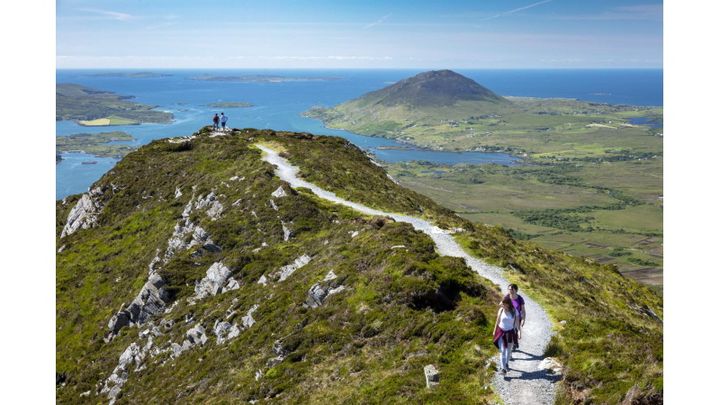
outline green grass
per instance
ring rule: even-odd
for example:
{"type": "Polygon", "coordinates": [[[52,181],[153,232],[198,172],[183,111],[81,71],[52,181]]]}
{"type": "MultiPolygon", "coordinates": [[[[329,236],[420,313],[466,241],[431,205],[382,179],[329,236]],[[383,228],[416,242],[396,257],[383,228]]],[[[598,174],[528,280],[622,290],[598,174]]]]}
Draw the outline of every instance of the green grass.
{"type": "MultiPolygon", "coordinates": [[[[176,323],[154,342],[161,347],[172,342],[180,343],[189,325],[183,321],[190,313],[205,327],[211,342],[170,361],[167,352],[147,361],[144,371],[132,371],[120,397],[121,402],[234,402],[268,398],[303,403],[372,401],[379,403],[457,402],[462,403],[489,403],[494,394],[486,388],[494,371],[483,367],[496,352],[487,338],[498,295],[493,287],[457,259],[440,257],[434,252],[431,239],[405,224],[372,221],[348,209],[321,201],[302,191],[277,200],[277,213],[268,204],[271,192],[282,184],[252,144],[259,141],[282,143],[289,151],[329,148],[317,139],[310,149],[297,136],[254,132],[219,138],[202,137],[183,148],[159,140],[130,154],[94,185],[105,189],[105,208],[97,226],[57,241],[66,247],[58,255],[57,282],[57,371],[66,374],[69,382],[56,390],[59,403],[84,402],[79,394],[89,390],[93,393],[85,402],[105,401],[94,394],[98,383],[109,376],[121,352],[139,336],[137,328],[125,328],[110,344],[102,341],[108,318],[137,294],[147,277],[147,266],[158,248],[162,250],[182,210],[194,191],[197,196],[215,189],[227,210],[216,222],[199,213],[192,216],[224,250],[215,254],[196,249],[179,254],[160,270],[178,305],[164,317],[176,323]],[[193,294],[194,283],[218,259],[230,267],[241,288],[188,305],[186,298],[193,294]],[[219,347],[210,331],[216,319],[224,318],[231,306],[240,316],[258,302],[255,325],[225,345],[219,347]],[[311,310],[302,306],[310,286],[323,279],[331,268],[349,289],[330,298],[323,307],[311,310]],[[262,288],[256,281],[305,253],[314,259],[283,282],[262,288]],[[436,363],[442,374],[442,387],[432,391],[425,389],[422,366],[436,363]],[[272,367],[267,366],[275,340],[280,340],[288,352],[286,360],[272,367]],[[451,308],[433,308],[433,298],[448,285],[453,285],[451,308]],[[279,219],[291,225],[295,236],[285,243],[279,219]],[[180,199],[173,198],[176,186],[184,192],[180,199]],[[242,182],[229,182],[231,176],[245,176],[242,182]],[[255,371],[262,370],[263,378],[255,381],[255,371]],[[264,241],[270,246],[254,252],[264,241]],[[351,231],[361,232],[354,239],[348,235],[351,231]],[[402,243],[407,249],[390,249],[402,243]]],[[[414,193],[398,188],[395,193],[378,193],[378,201],[390,205],[413,199],[414,193]]],[[[76,197],[58,203],[58,234],[76,197]]],[[[371,174],[374,166],[364,158],[354,164],[371,174]]],[[[397,187],[386,178],[387,187],[397,187]]]]}
{"type": "Polygon", "coordinates": [[[436,165],[425,162],[392,164],[387,166],[389,173],[403,185],[429,197],[469,220],[477,223],[502,226],[511,231],[516,238],[532,240],[542,246],[578,256],[586,256],[598,261],[617,265],[620,271],[645,282],[653,284],[662,283],[662,204],[658,198],[662,193],[662,158],[644,161],[595,163],[591,162],[532,164],[509,167],[494,165],[436,165]],[[610,256],[613,248],[628,249],[633,255],[610,256]],[[637,259],[645,260],[646,265],[641,265],[637,259]]]}
{"type": "MultiPolygon", "coordinates": [[[[293,403],[495,403],[496,395],[489,389],[495,370],[486,366],[497,351],[488,339],[499,296],[497,288],[471,271],[459,258],[438,257],[429,238],[409,225],[362,216],[346,208],[325,202],[302,189],[276,201],[278,212],[269,205],[270,194],[282,184],[252,145],[259,142],[282,146],[289,161],[299,165],[310,180],[338,194],[375,207],[429,217],[446,225],[459,224],[468,230],[462,242],[477,256],[518,270],[508,275],[545,305],[555,321],[568,320],[551,349],[569,367],[558,402],[580,395],[589,402],[616,403],[637,383],[641,397],[653,399],[662,393],[662,326],[641,311],[647,307],[662,317],[662,301],[652,292],[605,267],[515,241],[499,229],[473,225],[426,198],[394,184],[356,148],[339,138],[317,138],[303,134],[248,130],[210,139],[205,128],[196,139],[185,144],[170,144],[160,139],[128,155],[94,185],[105,190],[98,226],[75,233],[56,242],[65,248],[57,255],[57,372],[66,374],[67,382],[56,390],[57,403],[104,402],[105,398],[94,395],[99,384],[110,375],[122,350],[138,339],[139,328],[124,328],[112,342],[102,342],[108,318],[136,295],[147,277],[147,266],[158,248],[162,250],[187,201],[214,189],[227,210],[216,222],[197,211],[190,218],[207,230],[222,252],[207,252],[197,248],[178,254],[161,271],[178,305],[158,319],[175,321],[154,342],[160,349],[182,341],[186,330],[197,323],[204,325],[211,341],[172,360],[166,352],[147,359],[144,370],[131,369],[119,401],[125,403],[282,401],[293,403]],[[241,284],[241,288],[189,304],[195,283],[212,263],[222,260],[241,284]],[[260,305],[254,316],[257,323],[223,346],[217,346],[210,331],[215,321],[236,310],[235,321],[254,304],[260,305]],[[314,309],[302,307],[309,289],[332,269],[348,289],[329,298],[324,306],[314,309]],[[256,281],[303,254],[312,255],[311,262],[281,283],[260,287],[256,281]],[[441,372],[441,385],[432,391],[425,388],[422,366],[434,363],[441,372]],[[276,340],[285,350],[287,357],[275,366],[268,366],[276,340]],[[283,241],[280,219],[292,226],[294,237],[283,241]],[[184,196],[174,199],[175,188],[180,187],[184,196]],[[229,181],[232,176],[246,177],[240,182],[229,181]],[[195,322],[184,322],[191,313],[195,322]],[[264,377],[255,380],[258,369],[264,377]],[[403,244],[407,249],[390,249],[403,244]]],[[[57,236],[78,195],[57,203],[57,236]]]]}

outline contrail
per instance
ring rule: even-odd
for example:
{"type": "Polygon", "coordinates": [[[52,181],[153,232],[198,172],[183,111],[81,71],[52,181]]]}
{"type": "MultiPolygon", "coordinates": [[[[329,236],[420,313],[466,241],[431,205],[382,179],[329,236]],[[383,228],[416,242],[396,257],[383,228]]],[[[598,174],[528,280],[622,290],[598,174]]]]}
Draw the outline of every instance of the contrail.
{"type": "Polygon", "coordinates": [[[382,23],[393,14],[387,14],[376,21],[368,24],[362,28],[364,29],[368,29],[372,27],[376,26],[382,23]]]}
{"type": "Polygon", "coordinates": [[[516,13],[517,12],[529,9],[552,1],[554,0],[545,0],[534,3],[521,7],[511,10],[500,13],[492,16],[481,19],[478,21],[484,21],[501,17],[516,13]]]}

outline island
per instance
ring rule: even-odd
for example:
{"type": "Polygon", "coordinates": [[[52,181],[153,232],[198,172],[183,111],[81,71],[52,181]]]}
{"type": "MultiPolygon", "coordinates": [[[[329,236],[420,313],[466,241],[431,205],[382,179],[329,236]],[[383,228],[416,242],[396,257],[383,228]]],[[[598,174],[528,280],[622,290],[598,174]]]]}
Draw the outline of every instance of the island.
{"type": "Polygon", "coordinates": [[[165,73],[149,72],[105,72],[101,73],[90,74],[89,76],[96,77],[119,78],[156,78],[169,77],[173,75],[165,73]]]}
{"type": "Polygon", "coordinates": [[[73,152],[79,152],[91,154],[97,157],[110,157],[120,159],[137,148],[126,143],[135,140],[130,134],[122,131],[113,131],[94,134],[84,133],[75,134],[67,136],[56,136],[56,163],[60,161],[62,153],[73,152]]]}
{"type": "Polygon", "coordinates": [[[78,84],[62,83],[56,85],[56,120],[75,120],[79,125],[90,126],[135,125],[143,123],[168,123],[172,121],[174,114],[156,110],[154,106],[128,101],[134,97],[120,95],[107,91],[89,88],[78,84]]]}
{"type": "Polygon", "coordinates": [[[523,164],[510,166],[492,165],[442,165],[425,162],[405,162],[385,165],[389,174],[403,185],[430,197],[466,218],[479,223],[504,226],[518,239],[530,239],[543,246],[616,266],[624,274],[652,285],[662,285],[663,149],[662,126],[662,107],[603,104],[572,99],[501,96],[472,80],[449,69],[422,73],[332,107],[316,106],[305,112],[305,116],[322,120],[326,126],[361,134],[395,139],[424,148],[449,151],[503,152],[523,157],[523,164]]]}
{"type": "Polygon", "coordinates": [[[209,107],[214,108],[248,108],[256,106],[252,103],[239,101],[228,101],[226,102],[216,102],[208,104],[209,107]]]}
{"type": "Polygon", "coordinates": [[[337,77],[299,77],[270,75],[251,75],[229,76],[202,75],[189,78],[193,80],[208,81],[228,82],[251,83],[273,83],[296,82],[321,81],[328,81],[341,80],[337,77]]]}

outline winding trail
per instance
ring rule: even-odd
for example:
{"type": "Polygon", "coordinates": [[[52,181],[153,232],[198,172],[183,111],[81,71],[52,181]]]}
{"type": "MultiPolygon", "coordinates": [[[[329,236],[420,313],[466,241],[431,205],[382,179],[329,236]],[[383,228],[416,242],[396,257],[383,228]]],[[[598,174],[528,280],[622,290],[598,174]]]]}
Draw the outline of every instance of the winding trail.
{"type": "MultiPolygon", "coordinates": [[[[555,385],[560,377],[549,373],[539,367],[545,349],[552,335],[552,323],[539,304],[523,293],[526,305],[527,321],[522,333],[519,350],[513,353],[513,359],[510,363],[510,372],[504,377],[498,372],[493,381],[495,391],[501,397],[505,404],[553,404],[555,399],[555,385]]],[[[347,206],[367,215],[389,216],[399,222],[410,223],[415,229],[423,232],[432,238],[440,255],[463,258],[470,268],[499,286],[504,292],[509,282],[503,277],[503,268],[490,265],[466,253],[449,232],[441,229],[425,220],[411,216],[381,211],[341,198],[334,194],[298,177],[299,168],[292,165],[285,159],[279,156],[278,152],[263,145],[254,145],[264,152],[262,159],[276,167],[276,175],[294,188],[301,187],[308,188],[319,197],[332,202],[347,206]]],[[[488,342],[492,336],[487,336],[488,342]]],[[[499,353],[497,359],[499,365],[499,353]]]]}

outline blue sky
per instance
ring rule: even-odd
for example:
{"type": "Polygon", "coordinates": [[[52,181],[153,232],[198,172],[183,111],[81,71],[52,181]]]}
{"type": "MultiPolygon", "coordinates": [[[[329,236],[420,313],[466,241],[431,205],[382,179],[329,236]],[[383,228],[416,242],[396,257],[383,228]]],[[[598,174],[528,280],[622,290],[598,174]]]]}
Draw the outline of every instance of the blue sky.
{"type": "Polygon", "coordinates": [[[57,0],[57,68],[134,68],[151,67],[174,68],[569,68],[662,68],[663,25],[661,1],[576,0],[374,1],[327,0],[305,1],[279,0],[248,1],[236,0],[195,1],[179,0],[57,0]]]}

